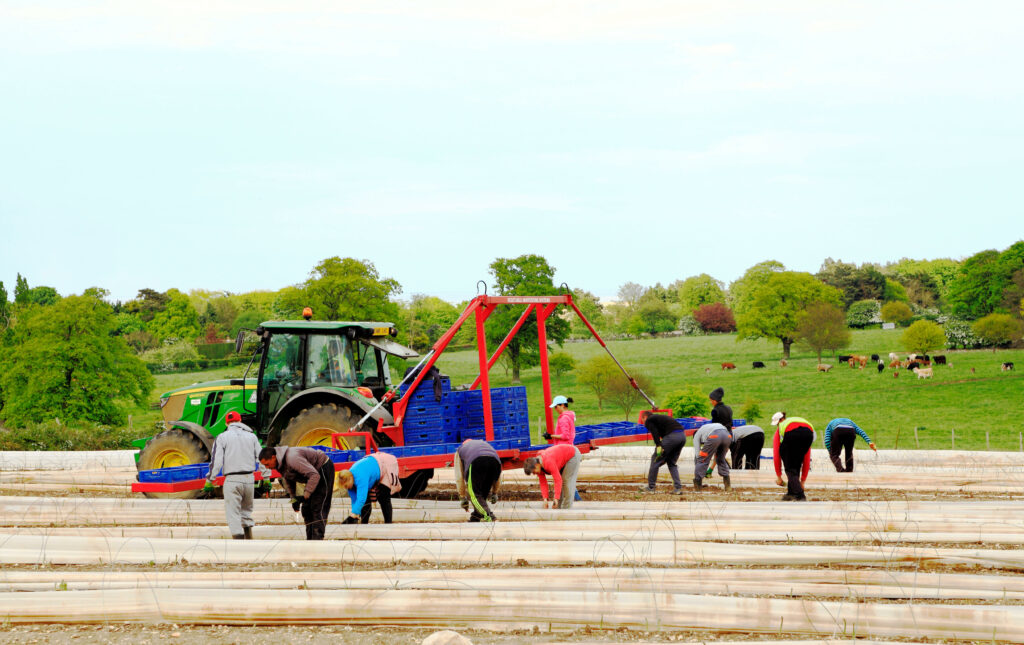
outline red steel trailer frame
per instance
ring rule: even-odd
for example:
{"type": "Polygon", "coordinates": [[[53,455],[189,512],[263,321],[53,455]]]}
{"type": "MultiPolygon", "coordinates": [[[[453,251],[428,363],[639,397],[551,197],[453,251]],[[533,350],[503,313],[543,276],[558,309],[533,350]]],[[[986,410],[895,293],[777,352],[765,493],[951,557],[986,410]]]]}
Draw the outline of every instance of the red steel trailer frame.
{"type": "MultiPolygon", "coordinates": [[[[532,314],[536,316],[546,428],[549,433],[554,430],[554,419],[550,405],[552,400],[548,354],[546,321],[560,304],[570,307],[620,368],[631,384],[651,405],[651,409],[661,412],[649,398],[610,351],[605,342],[573,301],[570,294],[542,296],[490,296],[485,293],[472,299],[455,323],[433,345],[420,369],[403,397],[393,404],[392,413],[395,423],[389,427],[380,421],[377,430],[390,438],[397,448],[405,445],[403,422],[410,399],[428,372],[470,316],[474,317],[476,331],[478,360],[480,372],[469,389],[481,388],[486,441],[494,441],[489,371],[497,362],[506,348],[532,314]],[[486,321],[500,305],[528,305],[493,354],[487,357],[486,321]]],[[[420,470],[452,467],[454,454],[441,454],[398,458],[401,478],[420,470]]],[[[206,481],[200,479],[173,483],[137,482],[132,485],[132,492],[177,492],[201,488],[206,481]]],[[[584,454],[601,445],[642,441],[652,438],[648,432],[631,435],[592,439],[576,446],[584,454]]],[[[525,459],[538,454],[539,450],[510,449],[498,451],[505,469],[521,466],[525,459]]],[[[333,434],[332,443],[337,448],[339,436],[365,436],[367,454],[378,449],[370,432],[354,431],[333,434]]],[[[335,463],[336,470],[347,469],[353,462],[335,463]]],[[[386,394],[382,402],[395,397],[392,390],[386,394]]],[[[218,478],[215,483],[221,486],[223,478],[218,478]]],[[[259,473],[255,473],[255,481],[261,480],[259,473]]]]}

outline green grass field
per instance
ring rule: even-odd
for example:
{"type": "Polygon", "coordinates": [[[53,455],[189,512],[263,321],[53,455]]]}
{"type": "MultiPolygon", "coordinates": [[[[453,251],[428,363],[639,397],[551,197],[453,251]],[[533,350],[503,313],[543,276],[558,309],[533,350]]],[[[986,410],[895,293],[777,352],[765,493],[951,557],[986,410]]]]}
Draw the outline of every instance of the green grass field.
{"type": "MultiPolygon", "coordinates": [[[[692,384],[707,393],[719,385],[725,389],[725,399],[738,416],[745,400],[754,399],[761,403],[762,416],[747,421],[766,427],[773,411],[780,410],[809,419],[821,432],[832,417],[847,416],[862,426],[881,448],[895,448],[898,433],[900,448],[915,448],[914,430],[917,426],[920,449],[951,448],[951,431],[955,430],[957,449],[985,450],[987,429],[992,450],[1017,450],[1024,427],[1024,375],[1017,371],[1001,373],[1000,364],[1009,360],[1024,370],[1024,350],[1000,350],[944,351],[952,366],[936,366],[933,379],[920,380],[904,369],[896,379],[889,368],[879,375],[872,364],[862,371],[838,364],[828,356],[823,361],[835,365],[831,373],[817,373],[815,355],[794,351],[787,368],[779,368],[780,344],[766,341],[736,341],[735,335],[664,338],[609,342],[609,347],[626,367],[646,373],[655,382],[654,402],[659,403],[668,392],[692,384]],[[738,365],[735,371],[722,371],[719,364],[725,360],[738,365]],[[764,361],[766,369],[751,369],[754,360],[764,361]]],[[[577,385],[574,374],[563,375],[561,387],[553,381],[554,394],[573,396],[578,425],[625,419],[623,410],[607,405],[599,411],[595,394],[577,385]]],[[[875,352],[885,358],[891,350],[905,356],[899,341],[902,330],[854,331],[852,346],[841,353],[870,355],[875,352]]],[[[476,352],[462,351],[442,354],[438,364],[442,372],[451,376],[453,384],[470,383],[477,374],[476,352]]],[[[203,380],[240,376],[241,367],[197,373],[158,376],[154,400],[164,391],[203,380]]],[[[522,373],[530,402],[531,429],[535,437],[539,434],[543,415],[540,369],[532,368],[522,373]]],[[[566,344],[563,350],[582,362],[604,351],[596,342],[566,344]]],[[[491,372],[492,387],[510,385],[510,379],[498,365],[491,372]]],[[[138,411],[136,428],[159,419],[158,413],[138,411]]],[[[629,415],[635,420],[639,407],[629,415]]]]}

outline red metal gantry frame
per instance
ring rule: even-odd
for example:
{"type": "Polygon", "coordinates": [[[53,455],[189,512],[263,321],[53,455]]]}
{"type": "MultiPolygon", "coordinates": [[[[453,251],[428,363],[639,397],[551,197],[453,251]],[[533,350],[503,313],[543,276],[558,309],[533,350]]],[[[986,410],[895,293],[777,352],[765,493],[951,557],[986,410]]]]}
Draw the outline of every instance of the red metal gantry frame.
{"type": "MultiPolygon", "coordinates": [[[[560,304],[569,306],[623,372],[631,384],[655,409],[655,405],[610,351],[605,342],[573,301],[572,296],[568,294],[542,296],[491,296],[484,294],[472,299],[456,322],[434,343],[427,359],[402,398],[393,404],[394,426],[387,426],[380,422],[377,430],[385,434],[399,447],[404,446],[403,420],[412,395],[465,322],[473,315],[475,322],[480,373],[471,385],[471,389],[481,388],[486,440],[493,441],[494,437],[489,372],[532,313],[536,315],[547,433],[554,431],[554,422],[551,406],[552,397],[548,359],[546,321],[560,304]],[[499,305],[528,305],[491,357],[487,356],[486,321],[499,305]]],[[[452,454],[441,454],[399,458],[400,475],[406,475],[421,469],[451,466],[452,454]]],[[[136,492],[175,492],[202,487],[203,479],[185,482],[167,483],[134,483],[131,489],[136,492]]],[[[590,440],[592,446],[644,440],[651,436],[645,432],[640,434],[590,440]]],[[[498,451],[506,467],[537,453],[518,449],[498,451]]],[[[339,447],[337,440],[341,436],[364,435],[368,438],[367,454],[375,449],[370,432],[344,432],[335,434],[332,440],[334,447],[339,447]]],[[[336,471],[346,468],[350,464],[335,464],[336,471]]],[[[583,445],[580,452],[589,452],[589,446],[583,445]]]]}

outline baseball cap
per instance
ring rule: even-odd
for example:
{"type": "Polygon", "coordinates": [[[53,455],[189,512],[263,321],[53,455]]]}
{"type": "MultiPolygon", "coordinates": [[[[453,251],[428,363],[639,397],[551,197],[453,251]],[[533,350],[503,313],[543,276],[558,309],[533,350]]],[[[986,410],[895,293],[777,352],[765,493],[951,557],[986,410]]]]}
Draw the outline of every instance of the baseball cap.
{"type": "Polygon", "coordinates": [[[775,412],[772,417],[770,425],[774,426],[778,425],[783,418],[784,418],[784,414],[781,412],[775,412]]]}
{"type": "Polygon", "coordinates": [[[226,424],[236,423],[241,421],[241,417],[239,413],[235,411],[230,411],[226,413],[224,419],[226,424]]]}
{"type": "Polygon", "coordinates": [[[553,408],[561,404],[567,404],[568,400],[567,397],[560,395],[554,397],[551,404],[548,408],[553,408]]]}

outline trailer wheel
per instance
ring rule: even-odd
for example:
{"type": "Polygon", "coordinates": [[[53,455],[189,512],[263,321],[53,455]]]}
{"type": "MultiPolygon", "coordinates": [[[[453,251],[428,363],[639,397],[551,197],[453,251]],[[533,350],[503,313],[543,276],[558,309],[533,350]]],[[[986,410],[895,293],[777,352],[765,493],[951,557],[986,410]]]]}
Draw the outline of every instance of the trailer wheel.
{"type": "Polygon", "coordinates": [[[434,476],[434,469],[425,469],[417,471],[410,475],[401,479],[402,487],[401,491],[396,495],[400,498],[409,499],[416,497],[426,488],[429,481],[434,476]]]}
{"type": "MultiPolygon", "coordinates": [[[[331,447],[332,433],[348,431],[356,420],[350,408],[331,403],[315,405],[302,411],[291,419],[281,434],[278,444],[292,447],[299,446],[320,446],[331,447]]],[[[352,437],[339,438],[339,444],[342,449],[354,449],[364,447],[362,438],[352,437]]]]}
{"type": "MultiPolygon", "coordinates": [[[[210,461],[210,456],[203,444],[192,434],[176,429],[171,429],[160,433],[153,437],[140,452],[138,463],[138,470],[148,470],[201,463],[210,461]]],[[[180,499],[191,499],[199,497],[202,493],[201,489],[173,493],[155,492],[145,492],[144,495],[151,498],[180,499]]]]}

